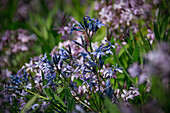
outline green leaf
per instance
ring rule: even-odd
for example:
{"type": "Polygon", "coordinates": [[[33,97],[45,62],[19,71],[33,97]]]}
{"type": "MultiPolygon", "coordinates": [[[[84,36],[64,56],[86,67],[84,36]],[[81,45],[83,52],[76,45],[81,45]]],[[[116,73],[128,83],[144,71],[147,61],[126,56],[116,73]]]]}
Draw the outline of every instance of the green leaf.
{"type": "Polygon", "coordinates": [[[94,16],[95,9],[94,11],[95,3],[93,2],[91,2],[91,8],[90,6],[89,16],[92,17],[94,16]]]}
{"type": "Polygon", "coordinates": [[[170,16],[166,15],[162,20],[160,27],[160,36],[163,37],[164,37],[165,33],[167,29],[168,23],[168,17],[170,16]]]}
{"type": "Polygon", "coordinates": [[[36,95],[32,98],[31,98],[22,110],[21,113],[27,113],[30,109],[32,105],[33,105],[36,100],[38,96],[39,95],[36,95]]]}
{"type": "Polygon", "coordinates": [[[59,7],[58,6],[58,2],[56,2],[53,9],[51,9],[53,10],[49,12],[46,22],[46,26],[48,30],[50,30],[53,23],[54,19],[53,19],[56,14],[56,12],[57,12],[59,7]]]}
{"type": "Polygon", "coordinates": [[[142,43],[138,43],[139,49],[139,56],[140,60],[141,68],[143,68],[143,54],[145,53],[145,49],[144,48],[141,44],[142,43]]]}
{"type": "Polygon", "coordinates": [[[136,42],[135,47],[133,54],[132,54],[134,62],[138,61],[139,59],[139,51],[137,43],[136,42]]]}
{"type": "Polygon", "coordinates": [[[158,77],[154,76],[154,78],[153,76],[151,80],[152,82],[152,87],[151,91],[154,96],[158,99],[159,103],[166,112],[169,112],[170,98],[169,96],[170,92],[164,88],[166,87],[163,86],[163,84],[158,77]]]}
{"type": "Polygon", "coordinates": [[[168,30],[168,34],[166,35],[164,35],[163,41],[167,41],[168,42],[170,38],[170,30],[168,30]]]}
{"type": "Polygon", "coordinates": [[[42,79],[43,85],[44,87],[47,83],[47,80],[45,80],[43,71],[42,74],[42,79]]]}
{"type": "Polygon", "coordinates": [[[116,104],[112,104],[108,98],[105,98],[104,103],[104,110],[101,112],[106,113],[121,113],[120,110],[119,110],[117,105],[116,104]]]}
{"type": "MultiPolygon", "coordinates": [[[[131,59],[133,62],[133,57],[132,56],[126,48],[130,47],[129,46],[128,44],[124,46],[123,46],[121,42],[119,41],[121,46],[127,54],[131,59]]],[[[122,55],[118,54],[118,58],[119,57],[122,55]]]]}
{"type": "Polygon", "coordinates": [[[143,46],[146,52],[149,52],[147,51],[151,50],[147,40],[147,39],[148,38],[143,36],[140,28],[139,27],[139,31],[143,44],[143,46]],[[145,38],[146,38],[146,39],[145,40],[145,38]]]}
{"type": "Polygon", "coordinates": [[[67,100],[67,111],[72,111],[74,109],[75,103],[74,99],[68,87],[67,87],[62,91],[64,91],[66,100],[67,100]]]}
{"type": "Polygon", "coordinates": [[[66,107],[65,103],[61,100],[61,98],[54,93],[51,88],[47,88],[43,89],[43,92],[47,95],[50,100],[54,100],[60,102],[58,103],[62,104],[63,107],[66,107]]]}
{"type": "Polygon", "coordinates": [[[157,41],[160,41],[160,36],[158,30],[157,24],[154,22],[154,29],[155,37],[157,41]]]}
{"type": "Polygon", "coordinates": [[[57,89],[57,93],[61,93],[63,90],[63,88],[62,87],[58,87],[57,89]]]}
{"type": "Polygon", "coordinates": [[[130,37],[131,38],[127,37],[127,42],[129,46],[129,52],[132,53],[133,52],[134,44],[135,41],[133,40],[135,40],[132,33],[132,30],[130,30],[130,34],[129,32],[130,37]]]}
{"type": "Polygon", "coordinates": [[[95,41],[100,41],[104,39],[102,38],[106,36],[106,28],[105,27],[101,27],[93,37],[92,41],[94,42],[95,41]]]}
{"type": "Polygon", "coordinates": [[[113,53],[113,57],[116,61],[121,68],[122,66],[122,69],[124,73],[129,79],[134,85],[134,82],[126,70],[127,69],[123,66],[125,65],[122,65],[117,55],[116,54],[116,50],[114,48],[113,53]]]}
{"type": "Polygon", "coordinates": [[[145,36],[145,37],[147,40],[147,42],[149,46],[150,50],[153,50],[153,48],[148,38],[145,36]]]}

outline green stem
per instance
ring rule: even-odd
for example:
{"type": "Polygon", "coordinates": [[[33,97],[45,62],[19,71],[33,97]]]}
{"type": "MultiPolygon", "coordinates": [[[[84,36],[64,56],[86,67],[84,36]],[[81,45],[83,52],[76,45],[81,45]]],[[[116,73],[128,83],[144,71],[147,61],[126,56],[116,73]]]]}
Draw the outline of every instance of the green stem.
{"type": "Polygon", "coordinates": [[[92,38],[93,34],[91,37],[89,37],[90,49],[91,52],[93,52],[92,45],[92,38]]]}
{"type": "Polygon", "coordinates": [[[92,41],[92,37],[93,35],[90,36],[90,31],[88,34],[86,29],[86,34],[87,34],[90,46],[90,51],[93,52],[92,45],[91,46],[92,41]]]}
{"type": "Polygon", "coordinates": [[[116,79],[115,77],[114,86],[114,91],[115,89],[116,83],[116,79]]]}
{"type": "Polygon", "coordinates": [[[143,108],[143,101],[141,93],[140,95],[141,105],[142,109],[142,113],[144,113],[143,108]]]}
{"type": "MultiPolygon", "coordinates": [[[[99,108],[98,105],[99,106],[97,102],[96,103],[95,103],[93,98],[92,97],[93,100],[92,101],[98,111],[99,109],[99,108]],[[97,105],[95,104],[97,103],[97,105]]],[[[95,95],[93,91],[92,94],[94,95],[95,99],[96,100],[97,100],[95,95]]]]}
{"type": "Polygon", "coordinates": [[[61,74],[64,79],[69,87],[71,87],[71,88],[76,94],[79,98],[80,99],[76,98],[77,100],[88,108],[93,110],[93,109],[82,101],[81,98],[77,92],[74,88],[70,86],[67,80],[61,72],[56,65],[55,65],[57,69],[57,70],[59,73],[60,74],[61,74]]]}
{"type": "MultiPolygon", "coordinates": [[[[47,98],[38,94],[26,89],[26,87],[25,89],[23,84],[21,84],[26,92],[30,93],[31,94],[39,96],[38,97],[49,101],[50,99],[47,98]]],[[[60,106],[59,103],[58,105],[60,106]]],[[[65,112],[65,109],[64,110],[65,112]]]]}
{"type": "Polygon", "coordinates": [[[36,95],[40,98],[42,98],[46,100],[50,100],[49,99],[45,97],[35,93],[24,88],[25,91],[34,95],[36,95]]]}

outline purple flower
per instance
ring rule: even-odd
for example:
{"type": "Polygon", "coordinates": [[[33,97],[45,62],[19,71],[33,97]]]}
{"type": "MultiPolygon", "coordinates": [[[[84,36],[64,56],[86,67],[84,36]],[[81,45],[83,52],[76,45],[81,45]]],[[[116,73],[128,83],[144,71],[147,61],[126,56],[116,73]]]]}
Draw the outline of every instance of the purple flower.
{"type": "Polygon", "coordinates": [[[133,78],[139,76],[140,75],[142,71],[140,67],[139,67],[137,63],[132,64],[128,69],[128,73],[129,72],[131,77],[133,78]]]}

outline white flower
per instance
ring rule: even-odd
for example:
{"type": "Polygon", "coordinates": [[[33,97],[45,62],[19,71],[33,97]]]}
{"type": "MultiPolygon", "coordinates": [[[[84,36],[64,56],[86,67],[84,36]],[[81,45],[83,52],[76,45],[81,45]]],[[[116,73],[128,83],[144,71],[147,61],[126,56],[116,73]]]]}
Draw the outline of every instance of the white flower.
{"type": "Polygon", "coordinates": [[[133,98],[141,94],[139,93],[138,88],[136,88],[133,86],[134,87],[130,87],[128,92],[126,89],[123,89],[123,93],[121,94],[121,98],[122,98],[126,101],[128,101],[130,99],[135,99],[133,98]]]}
{"type": "Polygon", "coordinates": [[[20,40],[21,40],[22,43],[25,43],[29,41],[30,40],[30,36],[26,36],[24,33],[20,33],[18,37],[16,37],[20,40]]]}
{"type": "Polygon", "coordinates": [[[131,91],[132,95],[134,95],[134,97],[139,96],[137,95],[141,95],[140,94],[138,90],[138,88],[135,88],[134,86],[129,88],[131,91]]]}
{"type": "Polygon", "coordinates": [[[45,72],[49,72],[48,71],[51,66],[47,63],[43,63],[43,67],[42,70],[44,70],[45,72]]]}
{"type": "Polygon", "coordinates": [[[19,49],[22,51],[27,51],[28,49],[28,47],[24,44],[23,44],[19,46],[19,49]]]}
{"type": "Polygon", "coordinates": [[[26,93],[23,89],[20,95],[24,96],[27,95],[27,91],[26,93]]]}
{"type": "Polygon", "coordinates": [[[37,65],[34,66],[37,67],[41,69],[42,67],[42,62],[40,60],[37,62],[33,62],[37,65]]]}
{"type": "Polygon", "coordinates": [[[114,72],[111,67],[110,69],[104,72],[105,78],[107,78],[109,76],[111,79],[113,75],[114,76],[115,73],[114,72]]]}
{"type": "Polygon", "coordinates": [[[96,51],[91,53],[97,56],[97,58],[98,60],[100,56],[106,56],[104,52],[101,51],[97,52],[96,51]]]}
{"type": "Polygon", "coordinates": [[[118,64],[116,62],[116,66],[112,65],[115,69],[117,71],[121,73],[123,73],[122,68],[120,66],[118,69],[118,64]]]}
{"type": "Polygon", "coordinates": [[[124,89],[122,94],[121,95],[122,98],[126,101],[130,100],[128,99],[133,99],[133,94],[132,96],[131,91],[126,91],[128,90],[124,89]]]}
{"type": "Polygon", "coordinates": [[[109,52],[112,56],[113,54],[113,53],[110,49],[106,51],[106,54],[109,54],[109,52]]]}
{"type": "Polygon", "coordinates": [[[147,80],[146,89],[147,87],[146,92],[150,92],[151,88],[151,82],[148,78],[147,80]]]}
{"type": "Polygon", "coordinates": [[[92,43],[92,47],[93,51],[97,50],[98,46],[98,42],[97,41],[94,43],[92,43]]]}
{"type": "Polygon", "coordinates": [[[89,91],[87,90],[85,85],[82,86],[79,86],[78,90],[78,94],[82,93],[86,94],[85,93],[89,91]]]}
{"type": "Polygon", "coordinates": [[[114,9],[117,10],[115,9],[119,9],[124,8],[122,7],[126,4],[121,1],[119,4],[114,4],[114,9]]]}
{"type": "Polygon", "coordinates": [[[120,93],[120,89],[116,89],[115,93],[117,98],[119,98],[120,93]]]}
{"type": "Polygon", "coordinates": [[[32,86],[30,82],[26,87],[28,89],[32,89],[32,86]]]}
{"type": "Polygon", "coordinates": [[[71,81],[74,81],[75,76],[76,78],[76,79],[80,76],[76,74],[73,74],[71,77],[71,81]]]}
{"type": "Polygon", "coordinates": [[[121,73],[122,73],[124,72],[120,69],[118,68],[115,70],[121,73]]]}
{"type": "Polygon", "coordinates": [[[26,72],[30,70],[31,70],[32,73],[33,71],[33,67],[34,69],[33,62],[34,61],[30,60],[30,63],[25,63],[26,66],[23,66],[23,68],[27,67],[26,72]]]}
{"type": "Polygon", "coordinates": [[[91,104],[86,100],[83,101],[89,105],[91,104]]]}
{"type": "Polygon", "coordinates": [[[38,77],[42,77],[42,71],[40,69],[38,73],[36,73],[37,78],[38,77]]]}
{"type": "Polygon", "coordinates": [[[32,106],[31,107],[34,111],[35,107],[39,106],[40,105],[36,103],[37,104],[35,104],[32,106]]]}

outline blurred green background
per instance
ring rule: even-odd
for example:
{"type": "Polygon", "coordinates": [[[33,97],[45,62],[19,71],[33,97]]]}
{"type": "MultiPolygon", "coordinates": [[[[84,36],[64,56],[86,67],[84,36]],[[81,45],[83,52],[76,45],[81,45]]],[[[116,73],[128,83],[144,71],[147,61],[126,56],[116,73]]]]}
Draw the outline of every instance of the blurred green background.
{"type": "MultiPolygon", "coordinates": [[[[92,10],[93,12],[94,1],[88,0],[1,0],[0,3],[0,36],[2,36],[7,30],[10,31],[15,31],[18,29],[23,29],[27,30],[30,34],[35,34],[37,39],[34,43],[29,49],[29,51],[16,53],[11,55],[10,58],[12,64],[8,65],[8,68],[14,72],[15,72],[22,67],[24,63],[29,62],[30,58],[34,56],[38,56],[45,53],[49,54],[52,50],[54,46],[57,46],[60,41],[61,34],[58,34],[56,30],[53,29],[58,28],[67,24],[69,20],[68,19],[69,16],[75,17],[74,18],[79,21],[82,20],[83,16],[89,14],[93,15],[92,10]]],[[[0,54],[1,56],[5,51],[4,49],[0,54]]]]}

